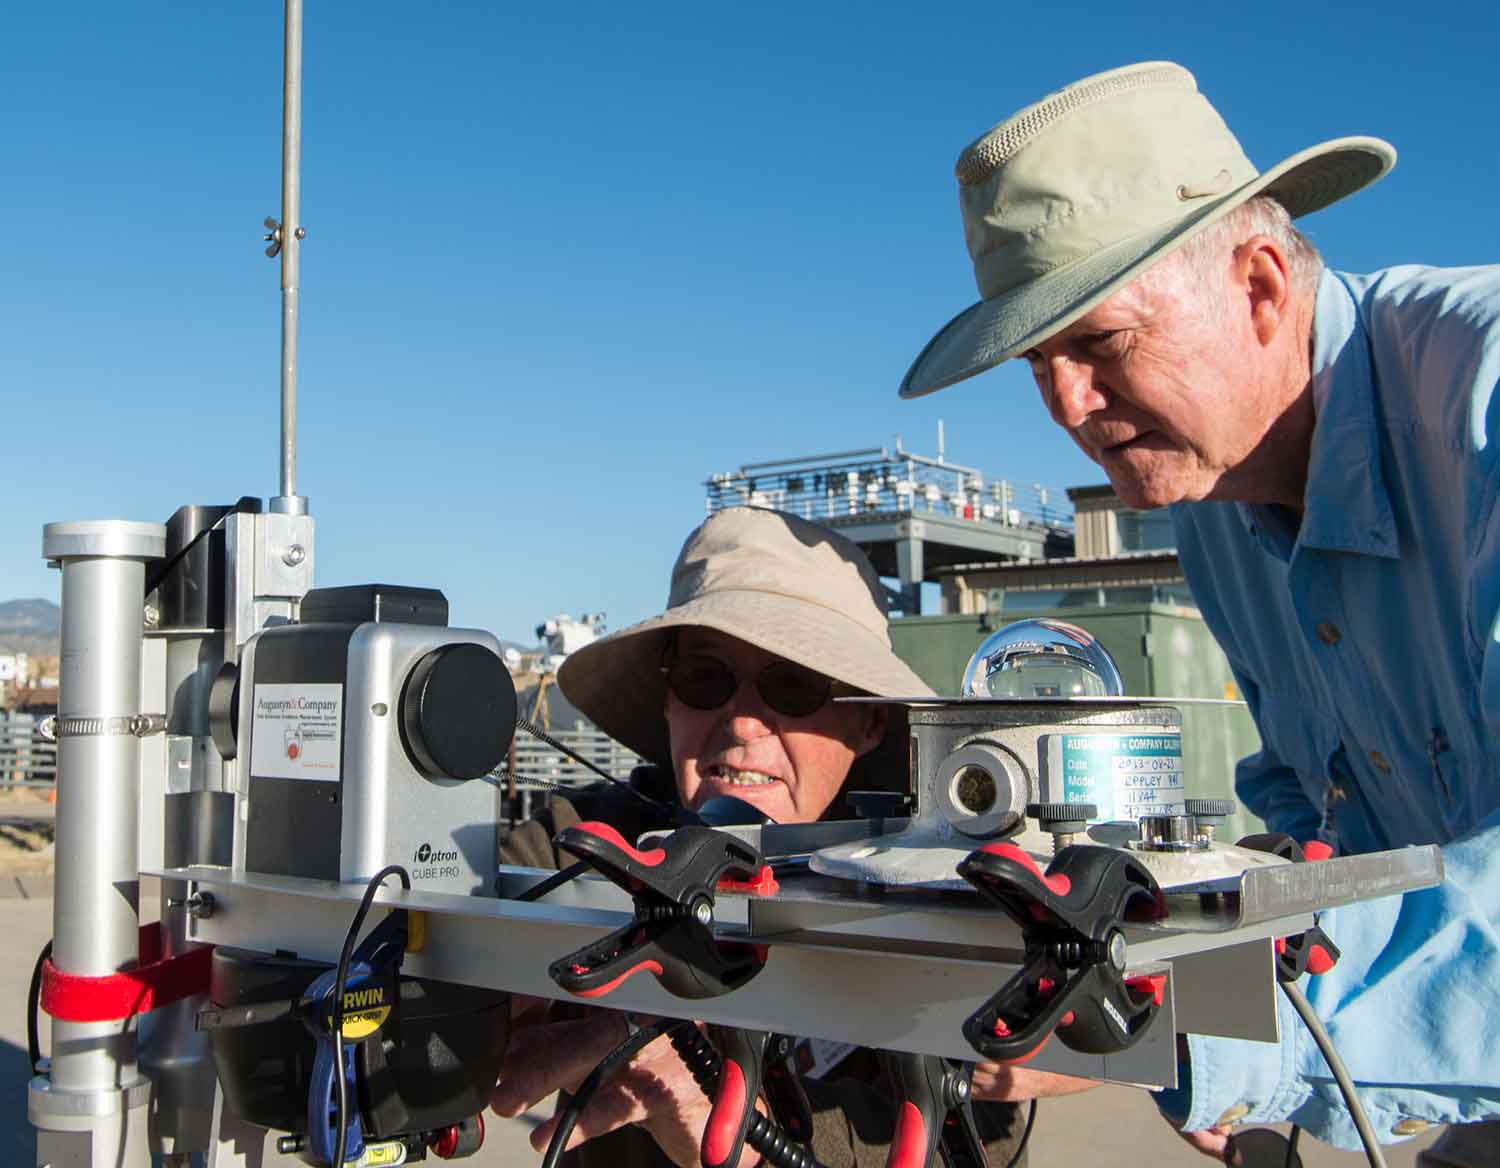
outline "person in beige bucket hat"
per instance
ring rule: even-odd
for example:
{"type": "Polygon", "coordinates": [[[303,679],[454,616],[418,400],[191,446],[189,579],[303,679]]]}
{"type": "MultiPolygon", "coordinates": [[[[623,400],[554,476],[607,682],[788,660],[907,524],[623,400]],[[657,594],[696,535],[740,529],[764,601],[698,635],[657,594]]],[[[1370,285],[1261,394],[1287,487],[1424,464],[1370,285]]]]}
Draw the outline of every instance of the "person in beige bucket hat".
{"type": "MultiPolygon", "coordinates": [[[[809,822],[848,811],[841,796],[850,788],[906,789],[906,724],[901,709],[835,701],[840,695],[931,696],[931,688],[892,652],[880,580],[862,550],[841,535],[786,513],[738,506],[713,513],[688,536],[673,567],[665,611],[572,653],[559,670],[559,688],[594,723],[648,761],[631,776],[633,790],[666,804],[697,811],[722,796],[736,797],[777,822],[809,822]]],[[[666,1164],[695,1165],[710,1104],[665,1039],[651,1044],[585,1108],[577,1129],[585,1139],[569,1156],[573,1168],[653,1168],[666,1164]]],[[[510,1116],[562,1088],[573,1089],[624,1035],[620,1015],[597,1012],[563,1020],[536,1007],[519,1018],[491,1105],[510,1116]]],[[[838,1051],[837,1074],[804,1080],[813,1116],[811,1147],[818,1162],[831,1166],[875,1168],[885,1163],[895,1110],[873,1051],[838,1051]]],[[[672,825],[672,806],[658,812],[605,783],[555,798],[537,820],[522,825],[501,850],[504,863],[559,867],[552,837],[581,818],[604,820],[631,840],[644,830],[672,825]]],[[[993,1164],[1009,1163],[1022,1133],[1013,1104],[981,1104],[976,1115],[993,1164]]],[[[543,1148],[553,1128],[539,1126],[532,1143],[543,1148]]]]}
{"type": "MultiPolygon", "coordinates": [[[[652,762],[673,766],[686,805],[694,806],[713,794],[734,793],[780,819],[809,822],[822,816],[843,783],[824,791],[831,777],[820,772],[814,790],[799,790],[796,777],[775,784],[734,783],[701,773],[719,764],[706,757],[687,757],[687,733],[671,730],[721,706],[694,708],[717,695],[679,697],[672,684],[703,684],[710,663],[686,651],[685,635],[738,644],[759,655],[792,665],[761,681],[761,696],[775,715],[776,683],[794,687],[799,676],[815,697],[837,691],[890,697],[928,695],[931,690],[891,649],[880,579],[859,547],[831,530],[782,512],[737,506],[714,513],[689,536],[673,568],[666,610],[661,614],[595,642],[567,658],[559,672],[559,685],[572,702],[604,731],[652,762]]],[[[841,738],[866,722],[878,741],[885,733],[885,708],[837,706],[820,702],[814,712],[841,738]]]]}
{"type": "Polygon", "coordinates": [[[1320,922],[1343,956],[1306,990],[1358,1085],[1367,1130],[1331,1088],[1322,1056],[1285,1001],[1276,1044],[1185,1035],[1178,1088],[1156,1094],[1159,1109],[1203,1151],[1226,1157],[1236,1125],[1290,1120],[1338,1147],[1409,1137],[1439,1123],[1455,1125],[1418,1159],[1421,1165],[1500,1165],[1500,1064],[1493,1023],[1500,1015],[1500,772],[1494,745],[1500,718],[1500,461],[1500,268],[1397,267],[1363,275],[1332,271],[1292,222],[1371,184],[1393,166],[1395,150],[1377,138],[1345,137],[1304,149],[1259,174],[1186,68],[1154,61],[1083,78],[1004,120],[963,150],[956,167],[964,231],[982,299],[949,322],[918,355],[899,388],[905,398],[934,392],[1017,356],[1026,358],[1048,411],[1133,507],[1170,506],[1179,558],[1199,609],[1228,656],[1259,729],[1263,749],[1238,765],[1239,799],[1271,829],[1348,854],[1432,843],[1444,848],[1442,888],[1328,911],[1320,922]]]}

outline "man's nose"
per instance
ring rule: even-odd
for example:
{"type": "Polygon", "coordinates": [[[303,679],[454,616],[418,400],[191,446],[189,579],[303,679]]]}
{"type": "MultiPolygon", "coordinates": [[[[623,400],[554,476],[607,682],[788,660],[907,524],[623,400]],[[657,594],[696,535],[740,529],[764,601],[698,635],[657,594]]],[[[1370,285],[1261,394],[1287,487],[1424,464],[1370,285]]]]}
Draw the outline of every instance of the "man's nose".
{"type": "Polygon", "coordinates": [[[1095,382],[1095,371],[1090,364],[1059,355],[1050,359],[1045,367],[1048,384],[1048,402],[1051,414],[1058,424],[1069,430],[1077,429],[1095,412],[1104,408],[1108,403],[1108,397],[1095,382]]]}
{"type": "Polygon", "coordinates": [[[748,741],[765,735],[771,731],[775,718],[774,712],[766,705],[752,679],[743,679],[726,706],[724,713],[726,726],[733,737],[739,741],[748,741]]]}

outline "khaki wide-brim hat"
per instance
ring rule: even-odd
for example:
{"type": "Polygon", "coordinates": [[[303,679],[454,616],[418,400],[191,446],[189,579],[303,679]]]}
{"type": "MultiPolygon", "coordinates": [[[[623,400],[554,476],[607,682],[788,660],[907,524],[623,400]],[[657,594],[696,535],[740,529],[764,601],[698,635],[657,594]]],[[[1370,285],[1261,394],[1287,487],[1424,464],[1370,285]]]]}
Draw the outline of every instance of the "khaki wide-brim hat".
{"type": "Polygon", "coordinates": [[[1089,76],[1000,123],[965,149],[956,165],[966,238],[982,300],[948,322],[919,355],[899,387],[902,398],[922,396],[962,380],[1026,351],[1075,321],[1157,261],[1255,195],[1273,196],[1294,218],[1321,209],[1377,180],[1395,164],[1395,149],[1376,137],[1344,137],[1312,146],[1259,174],[1187,70],[1171,62],[1149,62],[1089,76]]]}
{"type": "Polygon", "coordinates": [[[782,512],[738,506],[715,512],[688,537],[675,563],[665,612],[570,653],[560,668],[557,682],[569,700],[603,731],[650,761],[670,766],[662,662],[670,631],[693,626],[716,630],[872,695],[890,697],[929,696],[934,692],[892,651],[880,581],[864,553],[849,540],[826,528],[782,512]]]}

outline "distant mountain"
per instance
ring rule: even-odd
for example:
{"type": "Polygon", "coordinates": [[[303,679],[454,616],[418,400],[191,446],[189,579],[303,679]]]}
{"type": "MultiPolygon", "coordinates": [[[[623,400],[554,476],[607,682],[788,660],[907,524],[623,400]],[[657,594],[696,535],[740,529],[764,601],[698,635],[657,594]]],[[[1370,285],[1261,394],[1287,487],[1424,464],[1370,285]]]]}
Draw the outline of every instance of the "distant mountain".
{"type": "Polygon", "coordinates": [[[56,656],[60,650],[61,611],[58,605],[41,598],[0,601],[0,653],[25,653],[37,656],[56,656]]]}

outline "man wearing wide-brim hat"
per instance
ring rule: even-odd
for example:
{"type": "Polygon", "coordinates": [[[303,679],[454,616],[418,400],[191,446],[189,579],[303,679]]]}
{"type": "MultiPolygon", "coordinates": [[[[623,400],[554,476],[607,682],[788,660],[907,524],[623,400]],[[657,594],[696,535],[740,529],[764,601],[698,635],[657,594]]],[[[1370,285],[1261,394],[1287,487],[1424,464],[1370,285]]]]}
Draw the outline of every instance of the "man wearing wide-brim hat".
{"type": "MultiPolygon", "coordinates": [[[[689,535],[673,568],[665,611],[570,654],[559,670],[559,687],[595,724],[648,761],[631,775],[629,792],[606,783],[556,797],[537,820],[521,825],[502,850],[503,863],[558,867],[553,836],[582,819],[604,820],[630,840],[728,796],[749,804],[760,817],[789,824],[845,816],[850,789],[907,789],[908,743],[902,708],[837,701],[840,696],[929,697],[932,689],[891,650],[881,582],[865,554],[844,536],[794,515],[738,506],[713,513],[689,535]]],[[[661,1038],[647,1047],[584,1107],[574,1134],[573,1168],[653,1168],[696,1165],[710,1104],[668,1042],[661,1038]]],[[[808,1143],[817,1162],[832,1168],[878,1168],[886,1162],[897,1110],[873,1051],[824,1044],[802,1079],[813,1118],[808,1143]]],[[[629,1030],[622,1014],[599,1010],[563,1017],[538,1003],[519,1017],[492,1104],[511,1116],[560,1089],[573,1090],[629,1030]]],[[[1015,1105],[996,1100],[976,1107],[976,1120],[995,1168],[1015,1160],[1024,1133],[1015,1105]]],[[[544,1148],[556,1118],[536,1129],[532,1143],[544,1148]]]]}
{"type": "MultiPolygon", "coordinates": [[[[1136,507],[1171,506],[1181,560],[1199,606],[1234,667],[1265,747],[1239,766],[1236,790],[1249,809],[1299,841],[1320,838],[1344,854],[1428,843],[1442,844],[1447,875],[1440,888],[1328,912],[1321,921],[1343,958],[1306,991],[1348,1065],[1377,1137],[1392,1142],[1438,1123],[1457,1124],[1441,1141],[1440,1164],[1500,1163],[1500,1089],[1500,679],[1500,520],[1497,516],[1500,353],[1500,268],[1397,268],[1362,276],[1331,271],[1291,222],[1371,184],[1394,165],[1394,149],[1379,139],[1354,136],[1312,146],[1259,174],[1185,68],[1155,61],[1086,78],[1019,112],[964,149],[956,166],[965,233],[981,298],[938,331],[904,377],[902,397],[930,394],[1016,356],[1028,361],[1050,415],[1104,469],[1121,499],[1136,507]]],[[[1340,1147],[1359,1147],[1353,1121],[1307,1031],[1283,1002],[1279,1045],[1190,1037],[1180,1088],[1157,1096],[1164,1112],[1206,1150],[1221,1154],[1233,1125],[1290,1119],[1340,1147]]]]}

